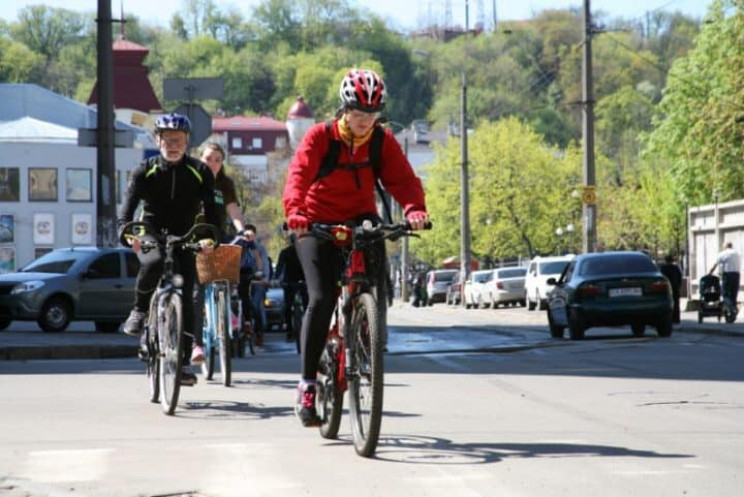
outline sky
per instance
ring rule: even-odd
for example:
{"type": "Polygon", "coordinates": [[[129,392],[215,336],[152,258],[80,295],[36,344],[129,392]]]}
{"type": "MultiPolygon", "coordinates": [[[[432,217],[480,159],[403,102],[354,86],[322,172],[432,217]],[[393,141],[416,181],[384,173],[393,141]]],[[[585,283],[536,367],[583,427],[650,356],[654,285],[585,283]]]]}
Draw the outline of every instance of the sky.
{"type": "MultiPolygon", "coordinates": [[[[478,4],[483,5],[483,17],[488,27],[493,19],[493,5],[496,4],[497,18],[504,20],[529,19],[536,13],[546,9],[558,9],[582,6],[582,0],[464,0],[450,0],[453,25],[465,26],[466,3],[469,11],[469,27],[473,26],[478,16],[478,4]]],[[[416,28],[432,17],[442,23],[444,18],[446,0],[349,0],[350,4],[363,8],[372,9],[395,26],[404,30],[416,28]]],[[[631,19],[644,17],[646,13],[657,10],[678,11],[691,16],[702,18],[713,0],[591,0],[592,12],[602,11],[613,17],[631,19]]],[[[130,13],[151,24],[167,26],[172,15],[184,6],[184,0],[111,0],[112,10],[115,15],[119,13],[123,2],[125,16],[130,13]]],[[[80,12],[97,10],[98,0],[0,0],[0,20],[15,21],[19,10],[28,5],[43,4],[52,7],[61,7],[80,12]]],[[[246,16],[250,15],[252,8],[260,4],[262,0],[214,0],[215,4],[222,9],[238,9],[246,16]]]]}

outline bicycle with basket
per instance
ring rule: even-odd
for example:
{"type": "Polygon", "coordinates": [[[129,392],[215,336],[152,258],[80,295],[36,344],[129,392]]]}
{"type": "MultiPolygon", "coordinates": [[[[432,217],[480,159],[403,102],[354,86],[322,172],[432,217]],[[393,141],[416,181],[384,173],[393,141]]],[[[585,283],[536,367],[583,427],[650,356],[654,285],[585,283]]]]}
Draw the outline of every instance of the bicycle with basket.
{"type": "Polygon", "coordinates": [[[242,330],[235,330],[233,326],[232,311],[232,285],[237,285],[240,277],[240,262],[242,250],[240,246],[229,244],[218,245],[212,252],[199,252],[196,257],[196,266],[199,282],[205,286],[205,318],[203,332],[205,359],[201,366],[203,374],[207,380],[212,380],[218,363],[223,386],[230,386],[231,382],[232,366],[231,362],[233,337],[242,330]],[[215,361],[219,356],[219,362],[215,361]]]}

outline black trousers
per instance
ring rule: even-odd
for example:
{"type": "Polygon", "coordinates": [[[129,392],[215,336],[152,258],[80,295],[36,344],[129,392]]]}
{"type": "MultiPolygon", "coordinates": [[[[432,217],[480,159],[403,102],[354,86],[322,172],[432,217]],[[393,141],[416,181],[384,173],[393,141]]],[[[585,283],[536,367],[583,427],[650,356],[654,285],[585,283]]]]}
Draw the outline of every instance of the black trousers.
{"type": "Polygon", "coordinates": [[[736,309],[737,307],[737,302],[740,283],[740,272],[723,272],[722,277],[722,295],[724,299],[729,298],[736,309]]]}
{"type": "Polygon", "coordinates": [[[309,299],[306,287],[298,282],[283,282],[284,305],[283,314],[286,329],[288,333],[292,332],[297,333],[301,330],[292,330],[292,306],[298,292],[300,292],[301,299],[303,304],[303,308],[307,308],[309,299]]]}
{"type": "MultiPolygon", "coordinates": [[[[194,331],[194,316],[197,303],[195,298],[194,287],[196,280],[196,272],[194,255],[187,251],[177,250],[175,254],[175,271],[183,277],[182,298],[182,316],[185,333],[184,349],[185,353],[185,364],[189,363],[194,331]]],[[[150,251],[146,259],[141,263],[136,282],[134,308],[139,311],[147,313],[149,309],[150,300],[164,271],[164,254],[158,254],[154,251],[150,251]]]]}
{"type": "MultiPolygon", "coordinates": [[[[296,248],[304,273],[308,294],[308,302],[301,329],[301,372],[303,380],[315,380],[319,361],[322,354],[337,298],[337,282],[339,281],[344,262],[341,250],[328,241],[319,239],[313,236],[305,236],[296,241],[296,248]]],[[[380,250],[373,255],[376,263],[366,269],[375,273],[378,310],[383,329],[386,329],[387,293],[385,286],[386,277],[385,270],[385,254],[384,245],[380,244],[380,250]]]]}

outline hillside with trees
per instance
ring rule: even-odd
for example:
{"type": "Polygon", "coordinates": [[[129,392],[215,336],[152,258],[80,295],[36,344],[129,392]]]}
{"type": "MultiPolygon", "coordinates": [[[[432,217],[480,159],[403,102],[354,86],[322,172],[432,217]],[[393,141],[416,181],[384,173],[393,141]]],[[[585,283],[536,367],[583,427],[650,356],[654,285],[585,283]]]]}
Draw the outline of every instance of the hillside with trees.
{"type": "MultiPolygon", "coordinates": [[[[393,31],[383,20],[345,0],[265,0],[248,16],[219,6],[212,0],[186,0],[167,28],[152,25],[137,17],[126,15],[125,38],[150,48],[147,63],[154,88],[160,93],[166,77],[224,77],[225,98],[203,103],[209,111],[227,114],[269,114],[282,119],[299,93],[312,105],[319,120],[333,114],[338,104],[337,85],[344,70],[351,66],[368,66],[382,73],[390,89],[387,117],[400,124],[426,118],[439,131],[459,121],[461,76],[467,77],[470,145],[472,245],[475,258],[525,256],[558,251],[555,227],[581,223],[574,191],[581,186],[581,58],[582,20],[579,10],[547,10],[525,21],[502,23],[493,32],[465,33],[447,42],[432,37],[393,31]]],[[[615,19],[596,13],[593,51],[597,152],[598,242],[608,248],[677,252],[684,246],[684,206],[710,202],[715,188],[723,201],[743,197],[744,61],[744,0],[713,0],[705,20],[657,10],[632,19],[615,19]]],[[[33,5],[19,10],[17,22],[0,22],[0,82],[35,83],[84,103],[96,78],[95,14],[33,5]]],[[[428,199],[436,230],[412,245],[417,257],[433,265],[459,250],[459,139],[448,140],[427,172],[428,199]]],[[[279,184],[259,210],[266,226],[280,224],[279,184]]]]}

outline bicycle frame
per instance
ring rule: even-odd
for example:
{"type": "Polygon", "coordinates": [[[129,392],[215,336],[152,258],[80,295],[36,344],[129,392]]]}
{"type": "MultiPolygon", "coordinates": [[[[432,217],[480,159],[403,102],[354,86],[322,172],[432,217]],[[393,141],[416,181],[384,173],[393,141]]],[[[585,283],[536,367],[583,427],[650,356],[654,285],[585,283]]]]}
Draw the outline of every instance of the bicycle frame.
{"type": "Polygon", "coordinates": [[[205,317],[203,333],[203,340],[205,352],[205,361],[202,366],[202,371],[207,380],[211,380],[214,372],[216,350],[219,355],[223,386],[231,386],[231,340],[233,336],[231,300],[231,290],[229,280],[218,280],[205,285],[205,317]],[[221,313],[219,307],[220,301],[224,304],[221,313]],[[221,336],[220,329],[224,326],[224,335],[221,336]]]}

